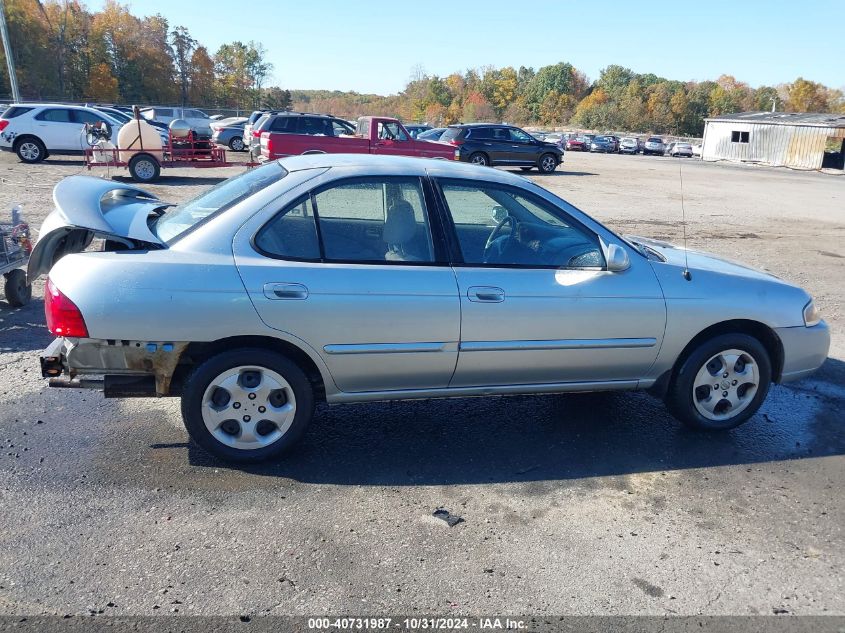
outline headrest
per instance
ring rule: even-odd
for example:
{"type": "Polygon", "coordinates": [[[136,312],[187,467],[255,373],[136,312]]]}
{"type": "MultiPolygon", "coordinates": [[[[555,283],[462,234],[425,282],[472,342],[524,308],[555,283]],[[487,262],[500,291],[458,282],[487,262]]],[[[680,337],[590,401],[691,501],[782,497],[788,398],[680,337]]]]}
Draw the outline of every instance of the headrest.
{"type": "Polygon", "coordinates": [[[388,210],[382,238],[385,243],[392,244],[403,244],[412,239],[416,232],[416,223],[413,208],[407,201],[401,200],[393,204],[388,210]]]}

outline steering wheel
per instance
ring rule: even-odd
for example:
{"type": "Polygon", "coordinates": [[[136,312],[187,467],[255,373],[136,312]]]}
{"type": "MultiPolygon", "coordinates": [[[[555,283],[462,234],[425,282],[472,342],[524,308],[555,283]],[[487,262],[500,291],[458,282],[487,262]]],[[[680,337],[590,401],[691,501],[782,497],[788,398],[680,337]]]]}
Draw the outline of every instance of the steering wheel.
{"type": "Polygon", "coordinates": [[[484,259],[487,260],[487,255],[493,244],[500,235],[505,225],[510,225],[511,230],[510,237],[515,236],[517,227],[517,219],[510,215],[506,215],[497,225],[490,234],[486,242],[484,249],[484,259]]]}

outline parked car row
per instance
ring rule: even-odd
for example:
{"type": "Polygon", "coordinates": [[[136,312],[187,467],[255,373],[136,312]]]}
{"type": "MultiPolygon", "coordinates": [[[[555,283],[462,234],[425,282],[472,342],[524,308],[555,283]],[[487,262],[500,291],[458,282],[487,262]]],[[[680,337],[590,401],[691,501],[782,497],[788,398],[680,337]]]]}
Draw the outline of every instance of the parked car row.
{"type": "MultiPolygon", "coordinates": [[[[119,129],[132,120],[132,116],[123,110],[107,106],[23,103],[13,104],[0,115],[0,150],[14,152],[22,162],[39,163],[52,154],[79,155],[91,147],[86,137],[85,125],[105,124],[112,143],[116,143],[119,129]]],[[[168,140],[168,129],[166,124],[155,125],[164,145],[168,140]]]]}
{"type": "Polygon", "coordinates": [[[637,137],[619,137],[612,135],[572,134],[565,137],[564,146],[566,150],[600,153],[611,153],[678,156],[692,157],[696,155],[700,156],[700,145],[694,146],[690,143],[682,141],[665,142],[663,138],[655,136],[648,137],[645,141],[637,137]]]}

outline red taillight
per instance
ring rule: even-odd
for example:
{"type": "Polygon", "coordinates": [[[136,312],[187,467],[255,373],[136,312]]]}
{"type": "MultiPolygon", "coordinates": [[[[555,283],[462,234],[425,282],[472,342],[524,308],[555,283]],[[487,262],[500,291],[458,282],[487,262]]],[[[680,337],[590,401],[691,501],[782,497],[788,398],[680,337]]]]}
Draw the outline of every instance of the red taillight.
{"type": "Polygon", "coordinates": [[[87,328],[79,308],[55,286],[48,277],[45,289],[44,303],[47,327],[50,332],[56,336],[88,338],[87,328]]]}
{"type": "Polygon", "coordinates": [[[465,142],[462,140],[453,139],[447,142],[450,142],[448,143],[454,146],[459,146],[463,144],[465,142]]]}
{"type": "Polygon", "coordinates": [[[260,138],[262,132],[259,130],[253,130],[252,132],[252,136],[255,138],[260,138]]]}
{"type": "Polygon", "coordinates": [[[263,148],[266,149],[268,159],[269,158],[273,158],[274,145],[272,135],[268,134],[261,139],[265,141],[263,148]]]}
{"type": "Polygon", "coordinates": [[[9,124],[9,120],[0,119],[0,132],[2,132],[9,124]]]}

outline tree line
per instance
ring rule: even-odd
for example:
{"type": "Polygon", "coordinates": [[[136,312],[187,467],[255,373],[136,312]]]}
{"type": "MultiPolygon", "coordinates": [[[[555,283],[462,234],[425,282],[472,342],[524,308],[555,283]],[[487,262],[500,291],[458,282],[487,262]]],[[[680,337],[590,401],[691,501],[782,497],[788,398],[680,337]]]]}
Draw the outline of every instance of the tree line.
{"type": "Polygon", "coordinates": [[[409,121],[423,121],[436,125],[474,121],[505,121],[512,124],[551,127],[576,127],[586,129],[665,133],[688,136],[701,136],[705,117],[743,111],[771,110],[773,106],[779,111],[845,113],[843,92],[800,77],[791,83],[753,88],[729,75],[723,75],[714,81],[676,81],[650,74],[641,74],[619,65],[606,66],[594,82],[569,63],[560,62],[539,68],[487,67],[441,77],[428,75],[421,69],[416,68],[402,93],[387,97],[335,91],[292,91],[294,108],[332,113],[350,118],[361,113],[398,116],[409,121]]]}
{"type": "MultiPolygon", "coordinates": [[[[560,62],[538,68],[484,67],[439,77],[416,67],[401,93],[388,96],[324,90],[288,90],[266,85],[274,70],[261,43],[237,41],[222,45],[213,53],[194,38],[185,26],[171,25],[161,14],[139,18],[117,0],[108,0],[102,11],[91,12],[81,0],[4,0],[21,93],[27,99],[164,104],[179,103],[216,108],[288,108],[325,112],[352,119],[364,114],[396,116],[408,121],[423,121],[438,125],[469,121],[502,121],[522,125],[663,133],[697,136],[703,131],[703,118],[731,112],[772,109],[805,112],[845,112],[843,92],[800,77],[791,83],[754,88],[726,74],[713,81],[676,81],[614,65],[607,66],[593,82],[570,63],[560,62]]],[[[5,63],[0,49],[0,95],[8,84],[5,63]]]]}
{"type": "MultiPolygon", "coordinates": [[[[278,87],[265,85],[274,70],[261,43],[237,41],[220,46],[214,54],[194,38],[185,26],[172,26],[161,14],[139,18],[117,0],[109,0],[101,11],[92,12],[80,0],[5,0],[9,34],[20,92],[24,99],[150,104],[199,104],[224,108],[250,109],[255,107],[284,108],[290,106],[290,93],[278,87]]],[[[0,96],[9,86],[5,57],[0,47],[0,96]]]]}

